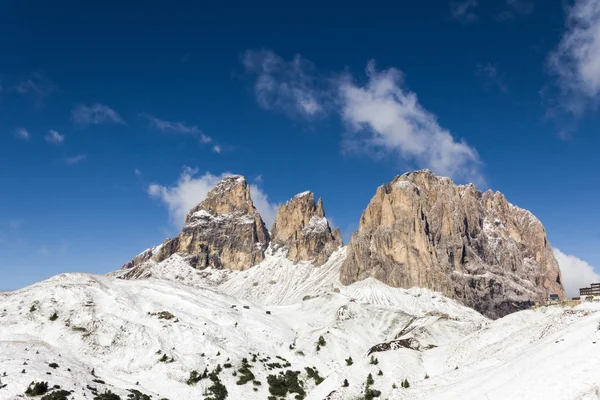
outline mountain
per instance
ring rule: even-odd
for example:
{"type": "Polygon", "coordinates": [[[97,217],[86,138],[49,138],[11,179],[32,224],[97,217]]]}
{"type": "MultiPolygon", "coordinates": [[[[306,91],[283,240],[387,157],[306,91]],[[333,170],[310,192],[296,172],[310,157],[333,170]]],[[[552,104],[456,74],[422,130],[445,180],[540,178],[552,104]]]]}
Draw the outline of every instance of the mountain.
{"type": "Polygon", "coordinates": [[[544,227],[534,215],[509,203],[501,193],[489,191],[482,193],[472,185],[456,185],[449,178],[439,177],[427,170],[407,173],[397,177],[391,183],[380,186],[361,217],[359,227],[348,244],[348,256],[342,266],[340,279],[344,285],[373,277],[393,287],[425,287],[442,293],[492,318],[496,318],[521,309],[529,308],[535,303],[544,303],[551,292],[565,299],[559,268],[547,239],[544,227]]]}
{"type": "Polygon", "coordinates": [[[279,208],[271,232],[271,240],[274,245],[285,247],[288,251],[288,258],[296,263],[300,261],[311,261],[318,266],[326,262],[333,251],[342,246],[342,239],[339,229],[332,230],[325,216],[322,199],[315,204],[313,192],[307,191],[295,196],[279,208]]]}
{"type": "MultiPolygon", "coordinates": [[[[340,283],[347,285],[372,277],[390,286],[408,288],[421,287],[440,292],[492,318],[497,318],[547,300],[549,294],[554,293],[565,299],[559,268],[541,222],[528,211],[510,204],[501,193],[489,191],[483,193],[471,185],[456,185],[449,178],[439,177],[426,169],[398,176],[391,183],[380,186],[362,215],[359,227],[348,244],[347,256],[340,269],[340,283]]],[[[264,260],[266,248],[285,251],[293,263],[309,262],[314,266],[323,265],[342,244],[340,230],[332,230],[326,218],[322,200],[315,202],[313,193],[306,190],[280,206],[270,233],[265,228],[258,211],[254,208],[247,183],[243,177],[234,175],[225,178],[208,194],[207,198],[190,212],[180,235],[142,253],[122,267],[130,271],[124,276],[132,278],[148,275],[150,266],[174,256],[183,257],[191,267],[202,269],[208,267],[238,270],[248,269],[264,260]]]]}
{"type": "Polygon", "coordinates": [[[182,255],[193,268],[211,267],[241,270],[251,267],[264,259],[264,252],[269,243],[269,234],[260,215],[254,206],[250,194],[250,188],[244,177],[237,175],[229,175],[221,180],[207,195],[206,199],[188,213],[182,231],[177,237],[167,240],[159,246],[145,251],[123,266],[126,270],[133,268],[151,259],[161,262],[174,254],[182,255]]]}
{"type": "Polygon", "coordinates": [[[425,170],[399,176],[377,190],[348,246],[342,246],[339,231],[330,229],[321,200],[308,191],[297,195],[280,207],[270,234],[254,206],[246,180],[239,175],[225,177],[187,217],[181,234],[139,254],[122,268],[105,276],[75,273],[63,274],[20,290],[0,294],[0,400],[30,397],[32,391],[48,391],[40,400],[190,400],[273,399],[277,400],[418,399],[467,399],[546,398],[572,400],[599,398],[600,386],[595,383],[600,357],[600,303],[545,306],[517,311],[553,291],[563,296],[559,272],[542,225],[531,213],[509,204],[501,193],[479,192],[471,185],[461,186],[425,170]]]}

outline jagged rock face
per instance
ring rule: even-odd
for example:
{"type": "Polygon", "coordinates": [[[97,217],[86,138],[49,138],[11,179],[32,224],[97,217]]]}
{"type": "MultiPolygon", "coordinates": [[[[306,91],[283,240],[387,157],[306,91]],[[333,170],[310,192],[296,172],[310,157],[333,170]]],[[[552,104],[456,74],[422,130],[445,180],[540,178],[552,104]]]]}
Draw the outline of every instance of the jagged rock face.
{"type": "Polygon", "coordinates": [[[183,230],[177,237],[165,240],[161,246],[144,252],[122,268],[131,268],[150,259],[159,262],[176,253],[186,257],[192,266],[199,268],[211,267],[238,270],[244,270],[264,260],[264,252],[269,243],[269,235],[262,219],[253,204],[250,194],[250,188],[243,176],[232,175],[222,179],[208,194],[205,200],[188,213],[183,230]]]}
{"type": "Polygon", "coordinates": [[[341,268],[340,281],[346,285],[369,277],[373,277],[391,286],[408,288],[414,286],[429,288],[456,299],[489,317],[496,318],[529,306],[536,302],[545,302],[549,293],[556,293],[564,298],[559,268],[546,237],[546,232],[540,221],[529,212],[510,204],[500,192],[480,192],[472,185],[457,186],[448,178],[438,177],[429,171],[415,171],[395,178],[392,183],[380,186],[361,218],[359,228],[348,245],[347,258],[341,268]]]}
{"type": "Polygon", "coordinates": [[[288,248],[288,258],[295,263],[302,261],[313,261],[315,265],[321,265],[326,262],[332,252],[342,245],[341,235],[339,229],[332,231],[326,218],[321,198],[315,205],[313,192],[307,191],[297,195],[279,208],[271,232],[271,239],[274,244],[288,248]]]}

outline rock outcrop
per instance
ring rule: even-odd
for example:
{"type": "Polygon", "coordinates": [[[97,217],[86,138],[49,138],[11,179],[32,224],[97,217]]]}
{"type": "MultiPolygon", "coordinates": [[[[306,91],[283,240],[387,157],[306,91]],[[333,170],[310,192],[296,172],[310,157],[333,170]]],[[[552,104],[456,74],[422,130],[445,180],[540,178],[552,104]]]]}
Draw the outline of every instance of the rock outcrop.
{"type": "Polygon", "coordinates": [[[369,277],[373,277],[391,286],[408,288],[414,286],[429,288],[453,298],[491,318],[496,318],[530,306],[536,302],[544,303],[551,292],[565,298],[559,268],[547,239],[545,230],[539,220],[528,211],[510,204],[501,193],[488,191],[482,193],[472,185],[456,185],[448,178],[439,177],[426,169],[398,176],[390,184],[381,185],[362,215],[359,228],[348,245],[347,258],[341,268],[340,281],[346,285],[369,277]]]}
{"type": "Polygon", "coordinates": [[[307,191],[295,196],[285,204],[280,206],[271,230],[271,240],[274,245],[287,247],[288,251],[287,257],[295,263],[302,261],[311,261],[318,266],[326,262],[333,251],[343,245],[339,228],[332,231],[324,212],[323,204],[321,199],[315,204],[313,192],[307,191]]]}
{"type": "Polygon", "coordinates": [[[205,200],[188,213],[182,231],[177,237],[165,240],[162,245],[144,252],[122,267],[132,268],[151,259],[158,263],[176,253],[184,257],[195,268],[211,267],[238,270],[244,270],[262,261],[269,242],[268,232],[260,215],[254,206],[250,194],[250,188],[243,176],[231,175],[222,179],[208,194],[205,200]]]}

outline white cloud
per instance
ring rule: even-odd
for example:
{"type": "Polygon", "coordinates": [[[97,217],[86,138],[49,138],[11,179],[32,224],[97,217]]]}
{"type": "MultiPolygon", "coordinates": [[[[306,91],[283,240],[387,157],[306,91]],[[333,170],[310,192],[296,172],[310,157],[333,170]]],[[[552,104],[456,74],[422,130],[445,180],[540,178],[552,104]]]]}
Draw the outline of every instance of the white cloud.
{"type": "Polygon", "coordinates": [[[55,130],[50,130],[48,134],[45,136],[45,140],[50,143],[57,144],[55,145],[60,145],[65,140],[65,136],[60,134],[60,133],[55,130]]]}
{"type": "Polygon", "coordinates": [[[102,124],[126,124],[122,118],[117,112],[106,105],[96,103],[91,106],[81,105],[76,106],[72,111],[71,120],[79,125],[102,124]]]}
{"type": "Polygon", "coordinates": [[[28,141],[31,139],[31,135],[27,129],[21,128],[16,131],[15,136],[19,139],[23,140],[28,141]]]}
{"type": "Polygon", "coordinates": [[[195,125],[188,125],[182,122],[175,122],[163,120],[147,114],[141,114],[141,116],[149,121],[151,127],[162,132],[181,133],[183,134],[198,135],[202,134],[202,131],[195,125]]]}
{"type": "Polygon", "coordinates": [[[568,297],[579,296],[579,288],[587,287],[592,283],[600,282],[600,274],[595,271],[594,268],[585,261],[578,258],[576,256],[564,254],[558,248],[554,248],[554,255],[559,264],[562,275],[562,283],[568,297]]]}
{"type": "Polygon", "coordinates": [[[134,168],[134,173],[137,177],[141,177],[143,174],[140,170],[136,168],[135,170],[134,168]]]}
{"type": "Polygon", "coordinates": [[[87,157],[88,156],[82,154],[80,155],[79,155],[71,157],[67,157],[66,160],[65,160],[68,165],[74,165],[79,163],[85,160],[87,157]]]}
{"type": "Polygon", "coordinates": [[[450,3],[450,9],[451,17],[458,20],[465,22],[470,22],[477,21],[478,17],[474,10],[478,7],[478,0],[464,0],[462,1],[456,1],[450,3]]]}
{"type": "Polygon", "coordinates": [[[368,82],[364,85],[356,85],[350,77],[341,80],[339,86],[342,120],[350,126],[351,132],[347,148],[351,150],[396,154],[407,160],[414,162],[420,167],[429,168],[439,174],[468,179],[480,184],[483,180],[479,172],[480,161],[476,150],[464,142],[455,140],[449,132],[438,124],[436,116],[420,105],[416,95],[403,87],[403,76],[400,70],[392,68],[381,71],[376,71],[375,64],[372,60],[367,66],[366,71],[368,82]]]}
{"type": "Polygon", "coordinates": [[[298,55],[288,62],[270,50],[262,50],[247,50],[243,57],[243,64],[247,73],[256,75],[257,77],[254,88],[257,101],[262,108],[269,110],[278,110],[290,115],[299,115],[305,117],[315,117],[325,112],[323,93],[315,89],[317,78],[314,72],[315,68],[311,62],[298,55]]]}
{"type": "Polygon", "coordinates": [[[255,90],[258,101],[265,109],[277,109],[311,118],[315,113],[336,112],[351,129],[344,144],[344,150],[378,156],[385,155],[395,155],[422,168],[428,168],[440,174],[479,183],[484,181],[479,171],[480,161],[476,150],[461,140],[455,140],[449,131],[440,126],[435,115],[420,105],[415,94],[403,87],[402,72],[394,68],[381,71],[376,71],[374,61],[369,62],[366,69],[368,82],[363,85],[355,83],[350,75],[346,74],[331,79],[315,76],[313,64],[297,55],[293,61],[287,62],[269,50],[245,52],[244,62],[247,70],[258,74],[255,90]],[[314,100],[316,108],[307,107],[302,100],[308,98],[314,100]]]}
{"type": "Polygon", "coordinates": [[[279,207],[279,203],[273,203],[269,201],[268,196],[261,188],[256,185],[250,184],[250,190],[252,199],[255,206],[259,212],[268,230],[270,230],[273,223],[279,207]]]}
{"type": "Polygon", "coordinates": [[[595,107],[600,99],[600,0],[575,0],[574,4],[567,10],[566,30],[557,48],[548,56],[548,64],[551,71],[558,79],[558,85],[561,91],[561,105],[566,111],[575,115],[580,115],[589,107],[595,107]]]}
{"type": "MultiPolygon", "coordinates": [[[[213,139],[209,136],[203,133],[199,127],[195,125],[189,125],[182,122],[176,122],[163,120],[147,114],[141,114],[141,116],[149,121],[151,127],[159,131],[167,133],[174,133],[185,134],[197,137],[202,144],[206,144],[213,143],[213,139]]],[[[213,146],[213,150],[218,153],[221,151],[221,147],[217,144],[213,146]]]]}
{"type": "MultiPolygon", "coordinates": [[[[157,184],[151,184],[148,188],[148,194],[152,197],[160,199],[167,207],[169,212],[169,218],[172,224],[178,227],[183,226],[186,216],[190,210],[204,200],[211,189],[225,176],[230,175],[229,173],[225,173],[218,175],[214,175],[208,172],[198,177],[198,170],[186,167],[174,185],[169,186],[165,186],[157,184]]],[[[267,226],[270,227],[274,220],[278,205],[270,202],[266,193],[256,185],[250,185],[250,189],[253,202],[267,226]]]]}

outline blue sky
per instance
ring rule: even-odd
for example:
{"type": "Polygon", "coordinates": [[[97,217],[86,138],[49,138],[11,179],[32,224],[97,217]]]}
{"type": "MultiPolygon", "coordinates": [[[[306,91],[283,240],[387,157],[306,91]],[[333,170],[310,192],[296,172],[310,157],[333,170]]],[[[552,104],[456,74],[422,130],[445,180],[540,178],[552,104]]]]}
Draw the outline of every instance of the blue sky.
{"type": "Polygon", "coordinates": [[[307,188],[324,199],[325,210],[348,240],[376,188],[404,171],[426,167],[461,182],[474,181],[480,187],[502,191],[512,203],[531,210],[545,224],[551,244],[573,259],[595,279],[592,266],[600,266],[600,214],[596,212],[599,192],[600,116],[597,109],[600,87],[600,1],[480,0],[426,0],[419,2],[307,2],[293,6],[279,2],[245,2],[242,6],[149,1],[144,4],[108,1],[100,3],[61,1],[50,4],[9,1],[0,5],[0,248],[0,290],[21,287],[63,271],[104,272],[116,269],[134,255],[178,232],[180,218],[224,172],[245,174],[267,221],[279,204],[307,188]]]}

